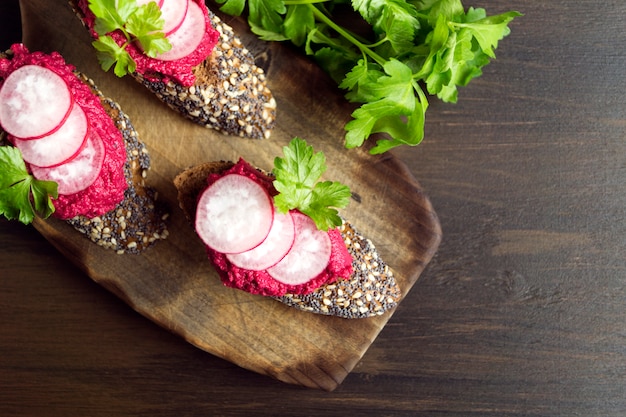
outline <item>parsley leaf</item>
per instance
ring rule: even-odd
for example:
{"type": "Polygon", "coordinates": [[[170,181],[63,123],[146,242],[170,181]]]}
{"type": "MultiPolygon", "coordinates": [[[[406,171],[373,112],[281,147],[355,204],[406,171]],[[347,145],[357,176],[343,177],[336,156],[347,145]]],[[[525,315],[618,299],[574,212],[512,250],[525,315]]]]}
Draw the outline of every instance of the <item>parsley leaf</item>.
{"type": "MultiPolygon", "coordinates": [[[[282,30],[282,25],[283,19],[281,16],[287,10],[282,0],[248,0],[249,14],[249,22],[252,31],[258,35],[269,32],[270,33],[280,33],[282,30]]],[[[267,37],[261,36],[262,40],[267,37]]]]}
{"type": "Polygon", "coordinates": [[[369,150],[373,153],[381,153],[400,145],[418,145],[424,137],[425,114],[428,107],[427,95],[422,89],[423,84],[428,94],[436,95],[441,101],[455,103],[458,98],[458,86],[464,86],[482,74],[482,68],[494,58],[498,42],[510,33],[508,23],[521,14],[514,11],[488,17],[484,9],[471,7],[466,11],[460,0],[351,0],[350,4],[356,17],[363,19],[353,29],[340,26],[332,13],[338,9],[345,16],[346,0],[216,0],[223,5],[221,10],[229,14],[240,15],[248,5],[248,21],[252,30],[262,39],[279,41],[288,40],[315,58],[319,65],[346,91],[345,95],[348,100],[362,105],[352,113],[353,119],[346,124],[346,148],[360,147],[370,136],[376,135],[378,144],[369,150]]]}
{"type": "Polygon", "coordinates": [[[304,140],[296,137],[283,149],[284,157],[275,157],[273,173],[275,177],[274,185],[279,194],[274,197],[274,202],[277,209],[282,212],[297,209],[311,218],[320,230],[327,230],[332,227],[340,226],[342,222],[335,207],[340,209],[348,205],[351,194],[349,188],[338,182],[325,181],[321,183],[319,180],[327,168],[324,154],[320,152],[316,153],[304,140]]]}
{"type": "Polygon", "coordinates": [[[103,70],[107,71],[114,66],[114,72],[119,78],[136,70],[136,64],[126,49],[130,43],[137,43],[142,51],[148,56],[153,58],[159,53],[163,53],[172,48],[163,31],[164,21],[161,16],[161,10],[155,2],[151,2],[138,6],[135,0],[89,0],[89,8],[95,16],[94,28],[99,37],[92,44],[96,50],[98,59],[103,70]],[[119,30],[127,40],[124,44],[120,45],[112,38],[111,33],[119,30]]]}
{"type": "Polygon", "coordinates": [[[38,180],[28,173],[26,166],[18,149],[10,146],[0,146],[0,215],[4,215],[7,219],[12,220],[16,219],[25,224],[30,224],[36,215],[46,218],[54,212],[54,207],[50,198],[58,198],[56,182],[38,180]]]}
{"type": "Polygon", "coordinates": [[[373,68],[365,69],[362,60],[344,80],[340,87],[353,89],[356,94],[348,97],[366,103],[352,113],[353,120],[346,124],[346,147],[351,148],[361,146],[368,137],[375,133],[388,133],[389,139],[380,139],[375,147],[371,149],[371,153],[383,153],[392,148],[403,144],[410,145],[417,145],[422,141],[424,116],[428,104],[425,95],[413,79],[411,69],[406,65],[397,60],[391,59],[384,66],[384,74],[373,68]]]}
{"type": "Polygon", "coordinates": [[[359,12],[366,22],[372,25],[373,30],[378,36],[378,43],[389,42],[392,50],[381,55],[389,56],[408,52],[413,46],[413,41],[416,31],[420,28],[420,24],[417,18],[417,9],[413,5],[402,0],[353,0],[352,4],[355,10],[359,12]]]}
{"type": "Polygon", "coordinates": [[[285,36],[298,46],[302,46],[307,39],[308,35],[315,27],[315,19],[311,10],[307,7],[303,5],[294,5],[287,10],[285,21],[285,36]]]}
{"type": "Polygon", "coordinates": [[[101,36],[91,44],[96,50],[96,55],[100,63],[101,67],[104,71],[108,71],[114,65],[114,72],[118,77],[122,77],[127,74],[134,72],[136,68],[136,64],[127,52],[115,42],[115,40],[109,36],[101,36]]]}
{"type": "MultiPolygon", "coordinates": [[[[478,43],[482,52],[491,58],[495,58],[495,54],[494,50],[497,46],[499,41],[510,33],[510,29],[508,26],[509,21],[517,15],[513,12],[509,12],[501,15],[490,17],[485,17],[479,20],[469,21],[462,23],[454,23],[453,26],[460,29],[467,28],[478,43]]],[[[483,11],[482,15],[485,15],[483,11]]]]}
{"type": "Polygon", "coordinates": [[[216,0],[223,6],[219,9],[223,12],[230,15],[240,15],[244,9],[246,4],[246,0],[216,0]]]}
{"type": "Polygon", "coordinates": [[[159,7],[155,2],[150,2],[139,8],[127,18],[126,29],[135,39],[141,46],[145,54],[153,58],[159,53],[167,52],[171,47],[169,41],[165,38],[165,34],[161,31],[165,22],[161,17],[161,12],[159,7]]]}
{"type": "Polygon", "coordinates": [[[122,2],[118,4],[118,0],[89,0],[89,7],[96,17],[94,24],[94,28],[98,34],[106,34],[124,26],[125,21],[131,13],[128,2],[122,2]]]}

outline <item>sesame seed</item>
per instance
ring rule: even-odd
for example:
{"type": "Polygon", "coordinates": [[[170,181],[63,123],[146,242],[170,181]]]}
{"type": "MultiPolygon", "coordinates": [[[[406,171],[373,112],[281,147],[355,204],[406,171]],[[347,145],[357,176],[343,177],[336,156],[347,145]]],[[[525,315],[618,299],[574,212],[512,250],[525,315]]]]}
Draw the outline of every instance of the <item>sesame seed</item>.
{"type": "Polygon", "coordinates": [[[275,121],[275,101],[265,82],[264,70],[254,64],[254,56],[243,45],[232,29],[210,11],[209,16],[214,26],[221,35],[221,39],[214,49],[211,60],[211,65],[207,67],[211,77],[218,80],[214,85],[197,84],[191,88],[187,88],[170,81],[166,83],[158,80],[150,80],[137,75],[138,80],[170,106],[178,110],[191,120],[206,127],[238,136],[262,139],[270,137],[275,121]],[[252,117],[241,124],[241,111],[252,117]],[[253,73],[254,77],[246,76],[253,73]]]}
{"type": "Polygon", "coordinates": [[[161,207],[155,208],[154,201],[158,195],[155,191],[133,181],[134,173],[141,172],[141,177],[145,177],[146,172],[150,165],[150,157],[145,146],[139,142],[136,133],[128,116],[121,111],[116,103],[99,93],[103,105],[116,110],[117,125],[126,128],[121,130],[128,158],[124,166],[124,173],[128,186],[123,199],[114,210],[91,219],[79,216],[66,221],[71,225],[101,247],[112,250],[119,254],[132,253],[137,253],[150,246],[150,242],[143,243],[142,234],[157,232],[165,236],[166,225],[161,218],[164,211],[161,207]]]}
{"type": "Polygon", "coordinates": [[[348,222],[344,222],[340,230],[344,241],[353,243],[346,246],[353,259],[353,276],[348,279],[340,279],[334,283],[325,285],[308,294],[288,294],[282,297],[276,297],[277,300],[302,310],[319,314],[332,315],[350,319],[372,317],[380,315],[396,306],[401,294],[391,270],[381,260],[374,271],[366,259],[378,254],[374,250],[373,245],[366,244],[365,238],[348,222]],[[372,272],[378,272],[378,279],[372,272]],[[362,242],[357,247],[356,242],[362,242]],[[388,271],[387,275],[382,271],[388,271]]]}

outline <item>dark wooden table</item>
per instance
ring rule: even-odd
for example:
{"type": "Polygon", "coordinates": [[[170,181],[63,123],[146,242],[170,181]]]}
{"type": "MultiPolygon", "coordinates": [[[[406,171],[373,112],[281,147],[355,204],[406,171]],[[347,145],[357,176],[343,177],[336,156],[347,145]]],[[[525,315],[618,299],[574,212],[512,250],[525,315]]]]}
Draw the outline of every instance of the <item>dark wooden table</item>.
{"type": "MultiPolygon", "coordinates": [[[[397,152],[427,192],[439,216],[444,236],[437,255],[353,372],[331,393],[288,385],[245,370],[202,351],[148,321],[66,261],[35,229],[0,220],[0,416],[314,416],[626,416],[626,100],[623,92],[626,85],[626,3],[621,0],[599,2],[497,0],[473,2],[494,14],[515,8],[526,15],[512,23],[513,32],[497,50],[498,59],[487,67],[483,76],[461,91],[457,106],[431,102],[424,144],[397,152]]],[[[2,1],[2,49],[20,37],[12,2],[2,1]]]]}

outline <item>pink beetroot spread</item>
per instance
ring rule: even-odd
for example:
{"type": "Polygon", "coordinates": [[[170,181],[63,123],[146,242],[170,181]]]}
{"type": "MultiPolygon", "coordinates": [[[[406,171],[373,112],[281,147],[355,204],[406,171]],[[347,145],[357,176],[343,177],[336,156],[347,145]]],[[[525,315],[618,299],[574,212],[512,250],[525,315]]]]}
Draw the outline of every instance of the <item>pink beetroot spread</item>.
{"type": "Polygon", "coordinates": [[[113,121],[106,112],[97,96],[93,94],[90,88],[73,74],[74,67],[67,64],[61,55],[55,52],[48,55],[40,52],[29,52],[23,44],[15,44],[11,48],[14,54],[13,59],[0,59],[0,79],[4,79],[13,71],[22,66],[32,64],[41,66],[52,70],[64,79],[73,95],[75,102],[79,104],[86,113],[91,129],[95,129],[102,139],[105,149],[106,155],[100,175],[91,186],[77,193],[69,195],[59,195],[58,199],[52,200],[55,207],[54,216],[61,219],[67,219],[80,215],[92,218],[110,211],[123,199],[127,184],[124,173],[124,166],[126,159],[126,151],[121,132],[117,129],[113,121]]]}
{"type": "MultiPolygon", "coordinates": [[[[190,0],[197,3],[201,8],[205,16],[206,30],[203,38],[199,46],[194,52],[187,56],[178,60],[170,61],[164,61],[149,57],[142,52],[134,43],[127,46],[127,50],[137,65],[136,72],[141,73],[148,81],[162,81],[167,83],[170,79],[179,84],[188,87],[195,83],[195,78],[192,69],[204,61],[211,53],[219,38],[219,33],[213,26],[208,16],[208,10],[203,0],[190,0]]],[[[90,10],[88,4],[88,0],[79,0],[78,5],[85,17],[85,22],[90,29],[91,34],[94,39],[99,38],[94,28],[95,15],[90,10]]],[[[110,34],[119,45],[125,44],[127,40],[120,30],[110,34]]]]}
{"type": "MultiPolygon", "coordinates": [[[[277,281],[265,271],[253,271],[237,267],[230,263],[225,254],[213,250],[207,246],[206,248],[208,256],[217,270],[224,285],[256,294],[268,296],[281,296],[288,293],[293,294],[304,294],[309,293],[323,285],[332,283],[342,278],[349,278],[352,273],[352,258],[345,245],[338,229],[330,229],[328,233],[331,240],[331,257],[328,265],[325,270],[312,280],[300,285],[290,285],[277,281]]],[[[235,173],[247,176],[267,189],[270,195],[275,196],[277,192],[273,185],[273,179],[265,174],[259,171],[242,159],[231,168],[218,174],[211,174],[208,179],[208,186],[226,174],[235,173]]]]}

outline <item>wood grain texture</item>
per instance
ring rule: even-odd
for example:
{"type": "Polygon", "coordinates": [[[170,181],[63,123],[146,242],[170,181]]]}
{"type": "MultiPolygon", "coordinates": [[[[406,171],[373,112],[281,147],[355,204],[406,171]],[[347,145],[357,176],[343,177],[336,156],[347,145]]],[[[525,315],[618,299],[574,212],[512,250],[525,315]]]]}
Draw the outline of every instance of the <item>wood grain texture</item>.
{"type": "Polygon", "coordinates": [[[418,180],[437,210],[444,236],[436,255],[377,338],[343,383],[331,393],[281,383],[207,354],[144,319],[65,260],[34,229],[0,221],[0,414],[15,416],[274,416],[505,417],[626,416],[626,180],[626,102],[622,94],[626,79],[626,33],[622,16],[626,16],[624,1],[518,0],[464,1],[465,5],[481,6],[494,13],[517,9],[525,15],[512,24],[512,34],[498,45],[497,58],[478,79],[460,91],[458,105],[445,105],[431,99],[425,141],[417,148],[394,151],[418,180]]]}
{"type": "Polygon", "coordinates": [[[270,298],[252,295],[223,286],[207,258],[203,246],[178,206],[177,193],[173,185],[174,177],[188,167],[210,161],[237,160],[239,156],[269,171],[274,158],[295,135],[303,137],[317,150],[324,150],[329,166],[326,178],[341,178],[357,196],[343,213],[363,234],[371,239],[392,269],[403,294],[407,294],[435,252],[440,240],[439,223],[431,204],[405,166],[392,156],[373,157],[363,150],[347,151],[340,140],[343,125],[351,110],[330,81],[318,68],[290,50],[268,45],[247,34],[245,26],[234,20],[248,48],[260,56],[271,88],[281,110],[271,140],[258,141],[226,136],[194,124],[168,108],[131,79],[121,79],[100,70],[88,35],[65,1],[22,0],[23,40],[30,50],[57,51],[81,71],[91,77],[106,96],[114,98],[128,115],[150,152],[153,163],[146,182],[159,191],[159,199],[170,207],[169,237],[138,256],[122,256],[94,245],[63,222],[52,219],[35,222],[35,226],[57,249],[95,281],[113,292],[140,313],[198,347],[247,369],[271,376],[284,382],[329,390],[335,389],[358,362],[394,312],[389,312],[379,317],[356,320],[310,314],[290,308],[270,298]],[[303,101],[302,78],[316,86],[303,101]],[[54,22],[68,22],[60,29],[54,22]],[[327,100],[324,106],[310,106],[327,100]]]}

